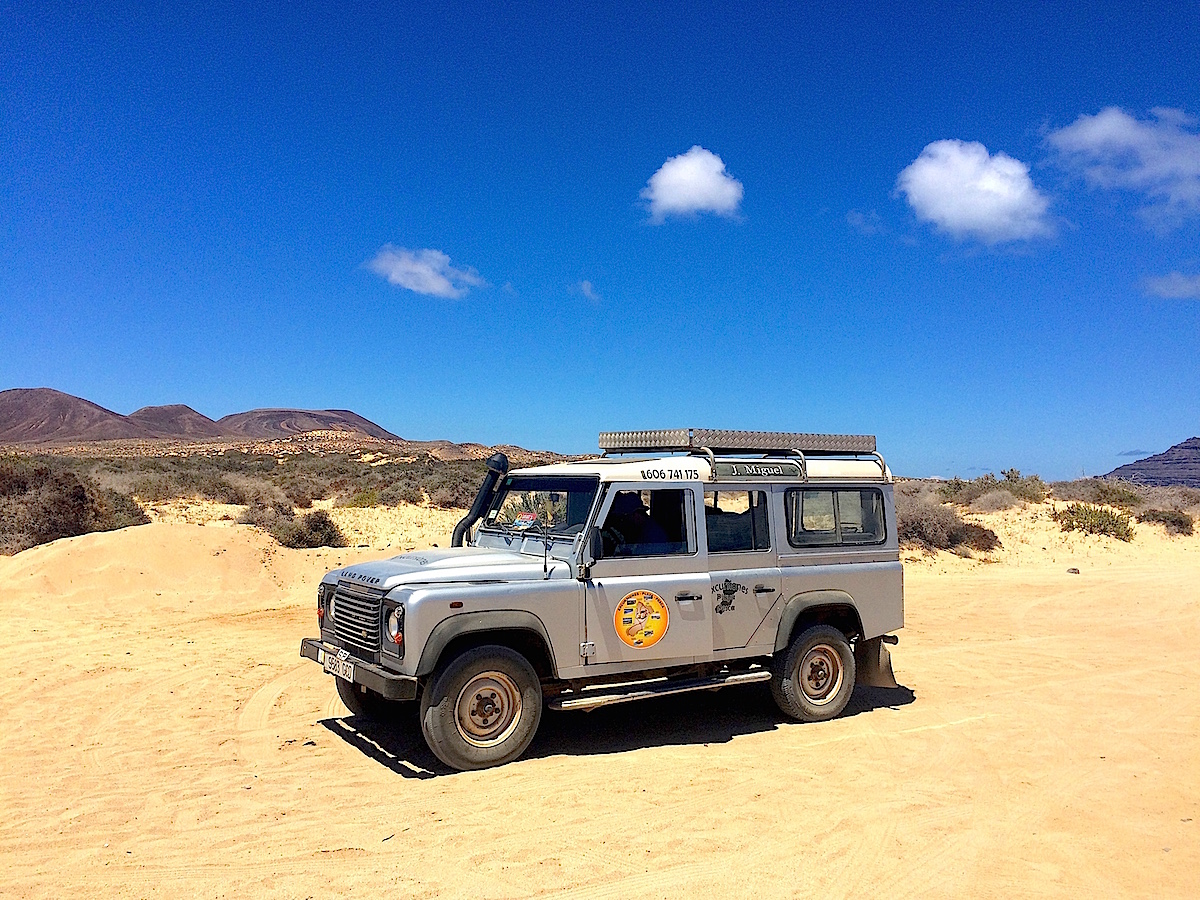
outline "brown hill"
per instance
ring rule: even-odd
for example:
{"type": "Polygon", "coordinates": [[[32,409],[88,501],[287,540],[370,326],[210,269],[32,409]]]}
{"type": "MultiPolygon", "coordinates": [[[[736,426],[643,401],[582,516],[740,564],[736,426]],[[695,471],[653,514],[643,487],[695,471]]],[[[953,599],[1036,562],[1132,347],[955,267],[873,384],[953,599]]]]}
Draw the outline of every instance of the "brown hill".
{"type": "Polygon", "coordinates": [[[144,407],[124,417],[158,435],[174,438],[190,438],[221,437],[224,433],[219,425],[213,420],[182,404],[144,407]]]}
{"type": "Polygon", "coordinates": [[[238,440],[271,440],[314,431],[328,431],[362,434],[376,439],[397,440],[396,436],[374,423],[348,410],[261,409],[230,415],[215,421],[182,404],[144,407],[127,416],[119,414],[86,400],[49,388],[0,390],[0,443],[72,443],[115,440],[143,440],[166,439],[201,440],[227,438],[238,440]]]}
{"type": "Polygon", "coordinates": [[[223,417],[217,423],[225,436],[255,439],[273,439],[313,431],[338,431],[362,433],[375,438],[394,441],[397,437],[374,423],[348,410],[258,409],[223,417]]]}
{"type": "Polygon", "coordinates": [[[83,441],[150,438],[155,434],[140,423],[86,400],[48,388],[0,390],[0,442],[11,443],[57,441],[83,441]]]}
{"type": "Polygon", "coordinates": [[[1116,468],[1105,477],[1116,478],[1138,483],[1155,486],[1181,485],[1200,489],[1200,437],[1192,437],[1158,454],[1116,468]]]}

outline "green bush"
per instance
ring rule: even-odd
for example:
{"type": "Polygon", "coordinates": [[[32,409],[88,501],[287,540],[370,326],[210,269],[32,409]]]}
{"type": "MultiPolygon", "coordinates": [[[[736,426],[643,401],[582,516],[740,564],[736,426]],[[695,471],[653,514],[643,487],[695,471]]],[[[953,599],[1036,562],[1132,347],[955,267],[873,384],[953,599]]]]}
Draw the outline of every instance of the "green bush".
{"type": "Polygon", "coordinates": [[[1059,524],[1063,531],[1076,530],[1091,534],[1108,535],[1127,542],[1131,540],[1134,534],[1130,515],[1088,503],[1073,503],[1053,513],[1053,517],[1059,524]]]}
{"type": "Polygon", "coordinates": [[[373,508],[379,505],[380,496],[378,490],[374,487],[366,489],[360,490],[353,494],[343,505],[347,507],[356,508],[373,508]]]}
{"type": "Polygon", "coordinates": [[[1192,536],[1194,528],[1194,521],[1190,515],[1180,510],[1174,509],[1152,509],[1138,515],[1137,520],[1144,523],[1151,522],[1160,523],[1166,526],[1166,530],[1170,533],[1192,536]]]}

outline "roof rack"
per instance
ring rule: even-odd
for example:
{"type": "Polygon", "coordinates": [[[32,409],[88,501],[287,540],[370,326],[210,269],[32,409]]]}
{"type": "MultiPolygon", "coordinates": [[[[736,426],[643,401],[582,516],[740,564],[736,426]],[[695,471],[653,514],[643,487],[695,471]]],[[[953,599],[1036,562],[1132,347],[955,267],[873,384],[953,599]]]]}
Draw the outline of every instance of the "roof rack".
{"type": "Polygon", "coordinates": [[[799,464],[800,478],[808,480],[807,456],[870,456],[879,466],[881,479],[888,481],[890,476],[883,458],[876,450],[876,438],[872,435],[849,435],[698,429],[692,428],[599,433],[599,445],[603,456],[656,452],[681,452],[706,457],[716,470],[716,455],[737,455],[760,454],[767,457],[780,456],[792,458],[799,464]]]}
{"type": "Polygon", "coordinates": [[[600,432],[598,445],[605,455],[656,452],[694,452],[718,454],[741,454],[792,455],[798,453],[808,455],[872,455],[876,453],[876,438],[872,435],[847,435],[724,430],[690,428],[638,431],[600,432]]]}

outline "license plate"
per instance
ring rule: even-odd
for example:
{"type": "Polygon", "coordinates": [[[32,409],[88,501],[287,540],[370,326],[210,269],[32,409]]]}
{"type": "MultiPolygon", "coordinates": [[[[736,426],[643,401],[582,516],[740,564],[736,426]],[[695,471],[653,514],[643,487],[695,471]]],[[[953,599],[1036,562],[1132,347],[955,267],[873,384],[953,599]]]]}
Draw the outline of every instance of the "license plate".
{"type": "Polygon", "coordinates": [[[323,668],[324,672],[344,679],[348,681],[353,682],[354,665],[347,659],[342,659],[335,655],[326,652],[323,668]]]}

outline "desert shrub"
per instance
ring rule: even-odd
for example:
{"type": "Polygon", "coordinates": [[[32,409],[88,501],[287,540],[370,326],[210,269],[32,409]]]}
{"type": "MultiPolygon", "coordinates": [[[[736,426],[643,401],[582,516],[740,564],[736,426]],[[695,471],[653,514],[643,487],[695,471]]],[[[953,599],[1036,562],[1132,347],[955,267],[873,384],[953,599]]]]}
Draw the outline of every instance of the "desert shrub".
{"type": "Polygon", "coordinates": [[[131,497],[97,487],[91,480],[68,469],[19,465],[3,465],[0,480],[4,490],[0,495],[0,552],[13,553],[61,538],[141,524],[149,521],[142,510],[131,497]]]}
{"type": "Polygon", "coordinates": [[[1018,499],[1033,502],[1042,502],[1049,494],[1049,487],[1038,475],[1022,476],[1016,468],[1011,468],[1002,472],[1003,480],[998,483],[1000,488],[1007,491],[1018,499]]]}
{"type": "Polygon", "coordinates": [[[430,494],[430,502],[432,506],[443,508],[465,507],[470,505],[470,498],[464,499],[463,493],[452,487],[437,487],[430,494]]]}
{"type": "Polygon", "coordinates": [[[359,490],[343,503],[341,505],[353,508],[373,508],[379,505],[379,491],[374,487],[370,488],[359,490]]]}
{"type": "Polygon", "coordinates": [[[973,512],[994,512],[1011,508],[1017,504],[1017,500],[1012,493],[1005,490],[995,489],[984,494],[974,500],[969,507],[973,512]]]}
{"type": "Polygon", "coordinates": [[[968,482],[956,477],[946,482],[940,487],[939,492],[942,498],[960,505],[969,505],[984,495],[1000,490],[1005,491],[1018,500],[1037,502],[1044,500],[1049,495],[1049,488],[1038,475],[1022,476],[1019,470],[1011,468],[1002,472],[1002,480],[989,473],[968,482]]]}
{"type": "Polygon", "coordinates": [[[1128,514],[1088,503],[1073,503],[1053,513],[1053,517],[1060,525],[1063,531],[1076,530],[1092,534],[1107,535],[1129,542],[1133,536],[1132,520],[1128,514]]]}
{"type": "Polygon", "coordinates": [[[51,474],[50,469],[44,466],[30,465],[22,460],[9,458],[0,463],[0,497],[20,496],[44,484],[51,474]]]}
{"type": "Polygon", "coordinates": [[[1054,496],[1059,499],[1070,501],[1078,501],[1095,505],[1104,505],[1127,509],[1135,508],[1143,502],[1142,494],[1139,488],[1127,482],[1097,478],[1091,478],[1065,482],[1055,482],[1052,488],[1054,496]]]}
{"type": "Polygon", "coordinates": [[[423,492],[418,485],[410,481],[397,482],[386,488],[380,494],[379,499],[381,503],[394,506],[399,503],[404,503],[417,505],[423,503],[425,498],[423,492]]]}
{"type": "Polygon", "coordinates": [[[290,502],[285,493],[280,487],[263,477],[233,472],[221,474],[220,479],[229,490],[240,498],[236,502],[240,504],[259,504],[271,506],[285,505],[290,508],[290,502]]]}
{"type": "Polygon", "coordinates": [[[292,476],[282,480],[280,486],[288,501],[295,507],[306,509],[311,507],[314,500],[323,498],[325,493],[323,484],[317,479],[308,476],[292,476]]]}
{"type": "Polygon", "coordinates": [[[1170,486],[1144,486],[1139,485],[1138,489],[1143,499],[1143,506],[1148,509],[1154,508],[1163,509],[1175,509],[1183,511],[1190,511],[1193,516],[1200,515],[1200,489],[1193,488],[1180,485],[1170,486]]]}
{"type": "Polygon", "coordinates": [[[96,491],[96,531],[106,531],[149,523],[150,519],[138,503],[129,495],[102,488],[96,491]]]}
{"type": "Polygon", "coordinates": [[[1194,523],[1192,517],[1187,513],[1177,509],[1152,509],[1139,514],[1137,518],[1139,522],[1154,522],[1164,524],[1169,533],[1185,535],[1193,535],[1194,523]]]}
{"type": "Polygon", "coordinates": [[[276,524],[270,529],[270,533],[284,546],[295,549],[323,547],[347,547],[347,541],[329,514],[323,510],[317,510],[293,520],[277,520],[276,524]]]}
{"type": "Polygon", "coordinates": [[[896,508],[899,540],[902,544],[919,546],[928,549],[948,549],[963,546],[982,551],[990,551],[1001,545],[997,535],[985,527],[964,522],[956,510],[942,503],[935,502],[918,495],[899,493],[896,498],[896,508]]]}
{"type": "Polygon", "coordinates": [[[236,520],[240,524],[247,524],[268,530],[276,526],[280,520],[291,521],[294,517],[293,509],[286,503],[278,503],[271,505],[259,502],[248,505],[236,520]]]}

